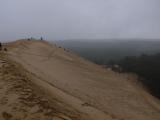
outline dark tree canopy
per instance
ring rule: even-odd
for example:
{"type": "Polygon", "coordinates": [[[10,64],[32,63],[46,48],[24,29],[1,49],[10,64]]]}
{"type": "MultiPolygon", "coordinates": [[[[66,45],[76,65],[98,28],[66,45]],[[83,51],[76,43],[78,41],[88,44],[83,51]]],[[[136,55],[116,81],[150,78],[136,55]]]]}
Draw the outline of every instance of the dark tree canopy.
{"type": "Polygon", "coordinates": [[[146,55],[144,54],[138,57],[126,57],[118,62],[116,63],[119,64],[122,68],[124,73],[125,72],[130,72],[135,73],[140,76],[141,79],[139,79],[150,91],[154,96],[155,94],[155,96],[160,98],[160,54],[150,55],[146,55]]]}

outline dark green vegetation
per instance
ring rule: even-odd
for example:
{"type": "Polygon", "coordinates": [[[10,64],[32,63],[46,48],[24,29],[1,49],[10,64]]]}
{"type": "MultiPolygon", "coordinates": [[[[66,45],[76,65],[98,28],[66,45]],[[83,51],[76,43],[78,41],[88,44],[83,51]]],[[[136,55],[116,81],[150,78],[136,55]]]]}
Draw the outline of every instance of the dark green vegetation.
{"type": "Polygon", "coordinates": [[[136,73],[139,77],[139,81],[143,83],[146,87],[147,88],[149,89],[152,94],[159,98],[160,98],[160,52],[159,54],[151,55],[143,55],[136,57],[134,56],[130,57],[126,57],[123,59],[115,63],[116,64],[117,64],[122,68],[122,72],[127,72],[136,73]]]}
{"type": "Polygon", "coordinates": [[[100,41],[96,40],[90,41],[92,40],[78,40],[76,41],[57,41],[58,44],[69,49],[94,62],[98,64],[105,65],[113,67],[116,63],[117,64],[121,67],[121,72],[130,72],[135,73],[140,76],[139,77],[139,81],[141,82],[150,90],[152,94],[159,98],[160,98],[160,54],[157,53],[160,53],[160,41],[156,40],[134,40],[130,41],[124,40],[111,40],[107,41],[101,40],[100,41]],[[133,56],[131,57],[125,57],[127,56],[133,56]]]}
{"type": "Polygon", "coordinates": [[[61,41],[54,41],[58,44],[75,52],[79,54],[79,55],[92,61],[99,64],[106,64],[111,60],[119,60],[125,57],[126,56],[137,56],[145,53],[146,54],[152,54],[160,52],[160,41],[156,40],[150,41],[140,40],[142,41],[134,40],[129,40],[131,41],[123,40],[65,40],[61,41]]]}

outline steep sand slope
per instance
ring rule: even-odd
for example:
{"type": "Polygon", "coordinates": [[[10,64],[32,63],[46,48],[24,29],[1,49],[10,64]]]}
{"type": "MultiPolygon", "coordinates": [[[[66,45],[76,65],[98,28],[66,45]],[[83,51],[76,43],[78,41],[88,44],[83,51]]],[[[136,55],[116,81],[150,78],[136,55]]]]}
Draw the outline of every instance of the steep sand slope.
{"type": "Polygon", "coordinates": [[[91,119],[87,116],[83,116],[83,113],[80,117],[80,115],[79,111],[76,111],[73,107],[66,104],[61,101],[53,95],[54,96],[48,97],[47,93],[45,96],[45,91],[36,84],[32,83],[33,79],[35,82],[36,78],[33,75],[29,73],[20,66],[19,66],[5,57],[5,58],[0,57],[0,120],[73,120],[71,119],[79,120],[83,120],[91,119]]]}
{"type": "Polygon", "coordinates": [[[65,103],[76,109],[74,110],[80,111],[82,118],[84,114],[90,117],[90,119],[103,120],[115,119],[120,120],[160,120],[160,112],[158,106],[153,105],[152,102],[159,104],[154,101],[155,100],[142,90],[130,83],[130,79],[133,77],[129,75],[123,75],[106,70],[101,67],[81,58],[74,54],[66,51],[62,48],[50,44],[44,41],[30,41],[25,40],[12,43],[8,46],[9,51],[7,53],[11,59],[19,63],[32,74],[33,74],[40,79],[33,80],[31,81],[38,85],[42,88],[47,91],[46,93],[59,99],[65,103]]]}

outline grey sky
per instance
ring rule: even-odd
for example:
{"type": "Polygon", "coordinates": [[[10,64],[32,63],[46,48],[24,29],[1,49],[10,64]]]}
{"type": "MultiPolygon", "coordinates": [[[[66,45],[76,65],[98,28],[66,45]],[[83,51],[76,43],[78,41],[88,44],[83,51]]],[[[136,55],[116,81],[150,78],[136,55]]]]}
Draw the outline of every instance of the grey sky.
{"type": "Polygon", "coordinates": [[[45,38],[50,40],[53,39],[55,40],[60,39],[80,39],[82,38],[93,39],[118,38],[160,38],[160,0],[0,0],[0,40],[12,40],[31,36],[36,37],[44,36],[45,38]]]}

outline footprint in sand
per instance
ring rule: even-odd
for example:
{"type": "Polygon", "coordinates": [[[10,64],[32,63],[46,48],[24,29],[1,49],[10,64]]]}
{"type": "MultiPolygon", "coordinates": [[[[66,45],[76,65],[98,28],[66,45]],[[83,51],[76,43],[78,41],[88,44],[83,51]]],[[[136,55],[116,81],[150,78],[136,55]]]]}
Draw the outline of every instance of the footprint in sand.
{"type": "Polygon", "coordinates": [[[6,105],[8,101],[7,97],[2,97],[4,98],[0,99],[0,104],[2,105],[6,105]]]}
{"type": "Polygon", "coordinates": [[[12,116],[10,113],[4,112],[3,111],[2,115],[5,120],[11,120],[12,116]]]}

